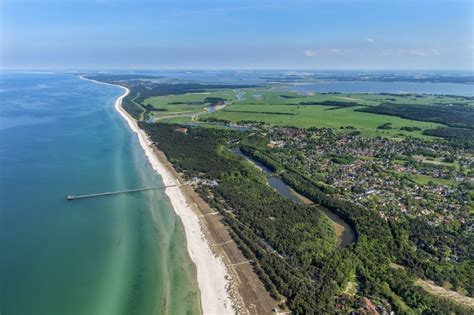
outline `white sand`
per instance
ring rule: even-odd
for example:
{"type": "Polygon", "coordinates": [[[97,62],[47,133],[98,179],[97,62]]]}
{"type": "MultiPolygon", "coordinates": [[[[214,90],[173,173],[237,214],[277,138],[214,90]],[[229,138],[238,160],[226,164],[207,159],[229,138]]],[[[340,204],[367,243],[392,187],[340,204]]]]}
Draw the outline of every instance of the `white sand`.
{"type": "MultiPolygon", "coordinates": [[[[229,283],[228,272],[225,265],[222,260],[213,254],[205,237],[200,224],[198,215],[189,207],[184,196],[179,187],[169,187],[165,190],[175,211],[182,221],[186,235],[187,247],[190,257],[195,264],[197,269],[197,278],[200,291],[201,303],[203,314],[233,314],[235,313],[232,301],[227,290],[229,283]]],[[[178,183],[161,163],[153,152],[152,143],[144,131],[139,128],[136,120],[127,113],[121,106],[123,99],[131,92],[126,88],[121,86],[126,92],[118,98],[115,103],[115,108],[126,121],[133,132],[137,134],[140,144],[149,160],[153,168],[162,178],[165,185],[173,185],[178,183]]],[[[102,82],[91,80],[98,83],[107,84],[102,82]]]]}

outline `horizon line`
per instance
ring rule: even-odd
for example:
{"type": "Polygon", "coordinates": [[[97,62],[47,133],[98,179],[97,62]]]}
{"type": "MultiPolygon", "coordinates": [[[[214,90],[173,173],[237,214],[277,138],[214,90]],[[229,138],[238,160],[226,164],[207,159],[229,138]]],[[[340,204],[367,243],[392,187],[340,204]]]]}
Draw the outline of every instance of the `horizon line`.
{"type": "Polygon", "coordinates": [[[0,68],[0,71],[55,71],[59,72],[68,71],[80,72],[91,71],[131,71],[129,72],[138,71],[397,71],[406,72],[429,71],[433,72],[436,71],[451,71],[474,72],[474,68],[467,69],[455,68],[448,68],[428,69],[418,68],[414,69],[392,68],[322,68],[318,69],[314,68],[211,68],[157,68],[153,67],[149,68],[107,68],[46,68],[0,68]]]}

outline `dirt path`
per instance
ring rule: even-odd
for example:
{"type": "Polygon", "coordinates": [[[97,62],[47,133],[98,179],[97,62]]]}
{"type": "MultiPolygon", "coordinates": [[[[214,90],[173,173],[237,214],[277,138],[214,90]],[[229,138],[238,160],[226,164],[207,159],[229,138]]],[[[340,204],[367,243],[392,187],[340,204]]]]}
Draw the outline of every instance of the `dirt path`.
{"type": "MultiPolygon", "coordinates": [[[[422,287],[426,291],[431,294],[448,299],[461,305],[471,307],[469,308],[474,308],[474,298],[463,295],[458,292],[446,289],[446,288],[436,285],[433,281],[420,279],[415,280],[415,285],[422,287]]],[[[405,267],[401,265],[395,263],[391,263],[390,266],[395,269],[405,269],[405,267]]]]}
{"type": "Polygon", "coordinates": [[[455,291],[449,290],[443,287],[437,285],[433,282],[420,279],[415,281],[415,285],[422,287],[426,291],[434,295],[441,297],[446,298],[464,306],[467,306],[474,309],[474,298],[468,297],[461,294],[455,291]]]}
{"type": "Polygon", "coordinates": [[[337,98],[344,100],[353,101],[362,101],[364,100],[360,99],[349,97],[338,96],[337,98]]]}

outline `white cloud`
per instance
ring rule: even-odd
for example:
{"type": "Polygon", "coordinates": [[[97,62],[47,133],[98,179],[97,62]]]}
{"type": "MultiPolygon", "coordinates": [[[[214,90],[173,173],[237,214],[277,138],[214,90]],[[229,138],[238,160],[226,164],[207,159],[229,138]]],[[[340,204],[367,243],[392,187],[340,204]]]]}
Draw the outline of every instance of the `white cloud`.
{"type": "Polygon", "coordinates": [[[369,43],[373,43],[376,41],[372,38],[368,38],[365,40],[369,43]]]}
{"type": "Polygon", "coordinates": [[[303,50],[303,54],[308,57],[312,57],[334,55],[342,55],[346,53],[348,51],[344,49],[334,48],[329,48],[327,49],[320,49],[316,50],[312,49],[307,49],[303,50]]]}
{"type": "Polygon", "coordinates": [[[437,49],[401,49],[397,52],[402,55],[421,56],[438,56],[441,54],[439,50],[437,49]]]}
{"type": "Polygon", "coordinates": [[[333,54],[341,54],[343,51],[341,49],[333,48],[331,49],[330,50],[329,48],[328,53],[333,54]]]}
{"type": "Polygon", "coordinates": [[[303,49],[303,54],[308,57],[316,57],[318,54],[318,52],[314,50],[309,49],[305,49],[304,51],[303,49]]]}

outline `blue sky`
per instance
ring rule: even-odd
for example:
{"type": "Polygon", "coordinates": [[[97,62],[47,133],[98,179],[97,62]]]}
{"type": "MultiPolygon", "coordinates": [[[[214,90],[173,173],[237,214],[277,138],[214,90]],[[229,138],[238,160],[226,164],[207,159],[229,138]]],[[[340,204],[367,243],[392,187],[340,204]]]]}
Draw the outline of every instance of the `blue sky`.
{"type": "Polygon", "coordinates": [[[74,0],[2,0],[0,4],[1,68],[144,69],[376,69],[473,69],[473,31],[474,25],[473,2],[452,0],[441,1],[337,0],[253,0],[74,0]]]}

